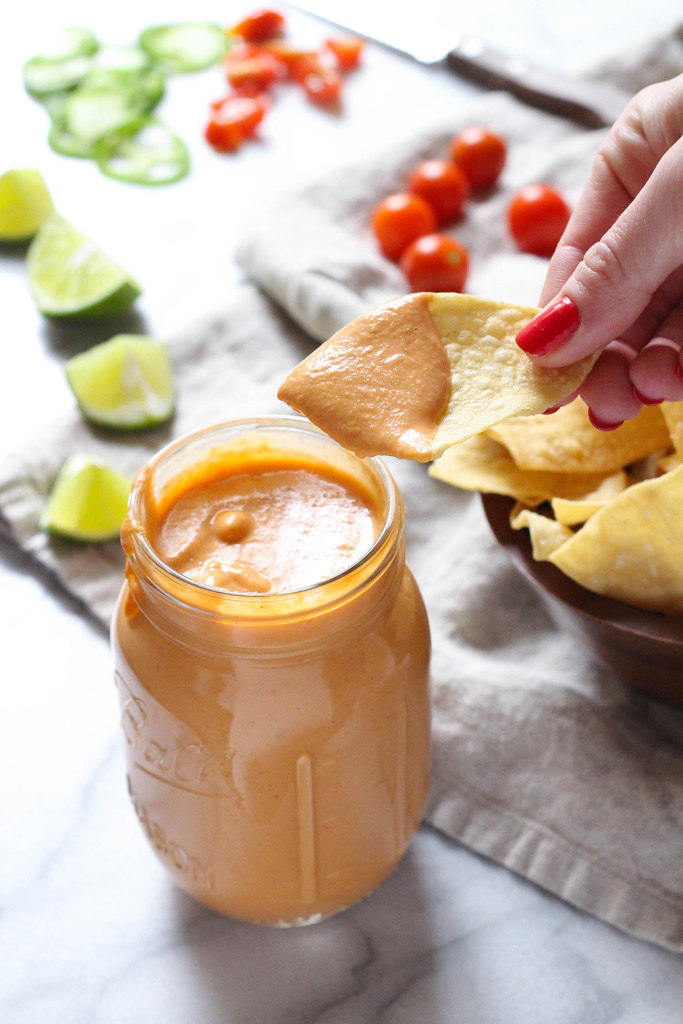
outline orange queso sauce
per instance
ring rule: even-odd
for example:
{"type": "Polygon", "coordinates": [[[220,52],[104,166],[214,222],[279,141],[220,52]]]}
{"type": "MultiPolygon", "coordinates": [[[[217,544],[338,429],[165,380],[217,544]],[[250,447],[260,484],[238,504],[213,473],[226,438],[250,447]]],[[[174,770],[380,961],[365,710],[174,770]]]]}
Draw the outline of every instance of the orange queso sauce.
{"type": "Polygon", "coordinates": [[[316,922],[363,898],[393,870],[422,817],[429,776],[428,624],[418,589],[404,561],[402,503],[393,481],[381,463],[357,459],[304,421],[284,418],[223,425],[182,440],[159,454],[136,477],[122,537],[128,564],[112,631],[130,794],[145,835],[176,883],[195,898],[222,913],[246,920],[280,925],[316,922]]]}
{"type": "Polygon", "coordinates": [[[299,590],[337,576],[370,548],[381,528],[381,514],[372,493],[340,469],[302,457],[268,451],[206,465],[184,475],[165,495],[149,526],[151,544],[168,566],[185,575],[207,585],[238,593],[278,593],[299,590]]]}

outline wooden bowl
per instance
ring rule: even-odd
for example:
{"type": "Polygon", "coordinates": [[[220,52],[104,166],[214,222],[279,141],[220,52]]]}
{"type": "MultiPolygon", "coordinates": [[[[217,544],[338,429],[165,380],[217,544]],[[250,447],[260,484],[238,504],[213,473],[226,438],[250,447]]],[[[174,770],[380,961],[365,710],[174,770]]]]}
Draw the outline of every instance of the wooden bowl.
{"type": "Polygon", "coordinates": [[[613,670],[625,683],[651,696],[683,705],[683,619],[638,609],[611,598],[596,594],[578,585],[550,563],[533,560],[528,530],[512,530],[509,519],[514,500],[498,495],[482,495],[483,507],[492,531],[515,565],[537,591],[558,626],[575,636],[597,661],[613,670]]]}

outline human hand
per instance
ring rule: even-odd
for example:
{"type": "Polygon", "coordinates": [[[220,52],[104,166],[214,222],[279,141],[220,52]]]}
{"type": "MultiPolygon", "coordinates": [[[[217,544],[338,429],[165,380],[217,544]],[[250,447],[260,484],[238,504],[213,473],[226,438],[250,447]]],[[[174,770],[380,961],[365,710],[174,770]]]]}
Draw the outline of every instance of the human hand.
{"type": "Polygon", "coordinates": [[[638,413],[643,404],[683,400],[683,74],[676,78],[644,89],[630,102],[599,149],[585,187],[549,265],[539,303],[546,307],[518,336],[518,345],[541,365],[551,367],[564,366],[596,351],[603,350],[578,393],[588,405],[592,421],[600,429],[611,429],[638,413]]]}

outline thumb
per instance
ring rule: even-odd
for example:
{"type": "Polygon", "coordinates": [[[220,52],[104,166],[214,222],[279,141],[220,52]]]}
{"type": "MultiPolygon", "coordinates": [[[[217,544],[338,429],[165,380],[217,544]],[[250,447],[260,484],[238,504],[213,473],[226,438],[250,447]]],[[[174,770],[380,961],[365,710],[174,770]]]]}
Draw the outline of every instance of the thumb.
{"type": "MultiPolygon", "coordinates": [[[[683,262],[683,138],[664,154],[639,193],[600,239],[590,247],[568,278],[555,300],[519,334],[518,345],[545,366],[564,366],[605,347],[612,340],[621,338],[637,349],[644,346],[680,295],[667,295],[666,281],[683,262]]],[[[573,244],[569,230],[561,244],[570,248],[573,244]]],[[[577,225],[577,232],[585,229],[585,225],[577,225]]]]}

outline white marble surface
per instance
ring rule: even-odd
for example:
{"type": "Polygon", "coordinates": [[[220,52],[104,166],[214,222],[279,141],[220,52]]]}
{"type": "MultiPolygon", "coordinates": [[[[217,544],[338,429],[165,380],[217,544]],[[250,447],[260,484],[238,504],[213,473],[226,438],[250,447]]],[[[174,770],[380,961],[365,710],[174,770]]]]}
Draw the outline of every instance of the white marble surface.
{"type": "MultiPolygon", "coordinates": [[[[106,638],[87,616],[32,569],[27,559],[7,545],[0,547],[0,607],[5,661],[0,772],[4,783],[0,813],[0,1019],[7,1024],[128,1024],[314,1024],[679,1024],[683,1019],[683,965],[679,957],[626,937],[424,828],[397,871],[366,903],[314,928],[277,932],[220,918],[175,891],[147,847],[127,798],[118,717],[106,638]]],[[[228,19],[251,6],[202,0],[189,8],[175,0],[96,6],[84,0],[49,3],[17,5],[0,38],[2,167],[36,165],[43,168],[61,211],[128,266],[146,286],[139,308],[144,329],[162,336],[223,302],[239,279],[231,251],[262,189],[284,188],[400,131],[406,103],[443,111],[474,92],[444,72],[422,69],[378,48],[369,50],[365,68],[351,81],[343,117],[329,116],[290,96],[273,110],[263,141],[233,158],[218,159],[195,143],[195,173],[180,186],[151,192],[106,181],[91,166],[55,156],[46,148],[44,116],[20,90],[20,63],[39,49],[49,25],[89,24],[110,41],[127,41],[146,23],[192,17],[228,19]]],[[[534,2],[485,1],[462,10],[462,29],[572,71],[602,50],[664,27],[680,13],[680,0],[576,2],[570,10],[534,2]]],[[[9,450],[72,404],[60,367],[81,340],[40,320],[28,296],[20,255],[1,250],[0,299],[5,376],[0,413],[0,442],[9,450]]],[[[200,134],[208,80],[202,75],[172,92],[170,104],[186,138],[200,134]]],[[[318,38],[322,26],[298,16],[295,32],[318,38]]]]}

